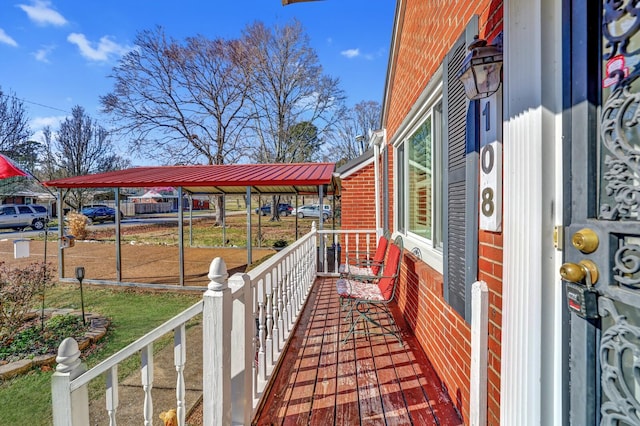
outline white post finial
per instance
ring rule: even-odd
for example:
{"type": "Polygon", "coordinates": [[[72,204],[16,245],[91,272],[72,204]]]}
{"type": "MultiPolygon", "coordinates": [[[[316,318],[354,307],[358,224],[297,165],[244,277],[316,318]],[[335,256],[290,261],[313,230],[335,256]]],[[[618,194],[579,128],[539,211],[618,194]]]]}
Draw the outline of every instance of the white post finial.
{"type": "Polygon", "coordinates": [[[58,349],[58,354],[56,358],[57,366],[55,371],[62,373],[72,373],[81,363],[80,357],[81,353],[78,344],[75,339],[68,337],[63,340],[58,349]]]}
{"type": "Polygon", "coordinates": [[[217,257],[212,260],[210,266],[208,276],[210,280],[208,287],[209,290],[218,291],[228,288],[228,281],[227,283],[228,276],[226,264],[222,258],[217,257]]]}
{"type": "Polygon", "coordinates": [[[316,223],[314,220],[312,223],[312,231],[315,232],[316,232],[317,228],[316,227],[316,223]]]}
{"type": "Polygon", "coordinates": [[[81,353],[77,341],[70,337],[63,340],[59,347],[56,359],[58,364],[55,372],[52,377],[51,385],[53,425],[55,426],[84,425],[89,424],[89,414],[88,387],[84,385],[71,392],[71,382],[86,371],[86,366],[82,364],[80,358],[81,353]]]}

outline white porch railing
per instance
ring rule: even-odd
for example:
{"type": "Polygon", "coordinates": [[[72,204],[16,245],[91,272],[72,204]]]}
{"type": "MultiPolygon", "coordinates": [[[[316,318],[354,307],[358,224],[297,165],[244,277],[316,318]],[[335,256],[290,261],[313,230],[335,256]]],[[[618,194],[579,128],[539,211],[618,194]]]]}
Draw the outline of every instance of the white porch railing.
{"type": "Polygon", "coordinates": [[[340,247],[345,247],[345,251],[374,251],[376,243],[375,231],[316,231],[315,223],[311,231],[300,239],[248,273],[236,274],[228,279],[226,266],[222,258],[213,259],[210,267],[208,288],[199,302],[89,370],[80,363],[78,345],[72,338],[65,339],[60,346],[57,359],[58,365],[52,379],[52,397],[54,426],[90,424],[87,385],[101,374],[106,374],[106,412],[111,425],[115,425],[119,406],[118,391],[118,365],[127,358],[141,353],[141,383],[144,395],[140,403],[145,425],[153,424],[153,343],[169,332],[174,332],[174,361],[176,373],[176,411],[179,425],[184,425],[186,416],[184,371],[187,347],[185,335],[186,323],[202,312],[203,326],[203,358],[202,373],[203,399],[203,421],[204,425],[250,424],[266,388],[309,294],[316,275],[336,273],[340,258],[340,247]],[[318,235],[325,240],[322,246],[330,248],[317,255],[318,235]],[[327,262],[333,260],[333,273],[329,271],[327,262]],[[318,272],[318,258],[321,258],[322,271],[318,272]]]}
{"type": "Polygon", "coordinates": [[[370,260],[376,250],[378,237],[376,230],[318,230],[318,236],[322,239],[325,250],[319,255],[318,276],[332,276],[337,275],[338,267],[342,259],[348,258],[352,260],[370,260]]]}

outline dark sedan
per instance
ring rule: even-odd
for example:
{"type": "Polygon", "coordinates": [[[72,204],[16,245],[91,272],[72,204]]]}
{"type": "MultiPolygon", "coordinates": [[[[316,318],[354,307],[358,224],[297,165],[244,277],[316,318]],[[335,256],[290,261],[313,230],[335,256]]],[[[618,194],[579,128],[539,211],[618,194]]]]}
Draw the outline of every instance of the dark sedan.
{"type": "MultiPolygon", "coordinates": [[[[116,210],[110,207],[85,207],[80,212],[81,214],[87,217],[89,223],[95,223],[111,221],[115,222],[116,218],[116,210]]],[[[124,218],[123,217],[122,213],[120,213],[120,219],[124,218]]]]}

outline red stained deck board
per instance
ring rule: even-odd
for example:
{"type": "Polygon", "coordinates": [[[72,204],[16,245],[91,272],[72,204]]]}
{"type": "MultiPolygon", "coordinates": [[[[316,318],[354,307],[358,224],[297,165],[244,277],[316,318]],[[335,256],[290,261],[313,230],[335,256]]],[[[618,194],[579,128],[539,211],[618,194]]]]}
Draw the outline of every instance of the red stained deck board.
{"type": "Polygon", "coordinates": [[[422,425],[436,424],[445,425],[458,425],[462,422],[424,354],[402,320],[393,312],[402,332],[403,346],[392,336],[371,336],[356,335],[341,343],[350,325],[344,321],[345,312],[341,311],[335,289],[335,278],[318,278],[290,345],[263,408],[253,424],[266,425],[298,424],[323,425],[344,424],[355,425],[403,425],[407,424],[422,425]]]}
{"type": "Polygon", "coordinates": [[[321,306],[318,308],[324,308],[326,313],[325,317],[323,345],[320,356],[315,392],[309,424],[314,426],[327,425],[333,425],[335,421],[336,391],[337,385],[337,356],[338,346],[337,337],[340,324],[340,319],[338,313],[330,310],[331,292],[324,291],[321,296],[326,306],[321,306]]]}

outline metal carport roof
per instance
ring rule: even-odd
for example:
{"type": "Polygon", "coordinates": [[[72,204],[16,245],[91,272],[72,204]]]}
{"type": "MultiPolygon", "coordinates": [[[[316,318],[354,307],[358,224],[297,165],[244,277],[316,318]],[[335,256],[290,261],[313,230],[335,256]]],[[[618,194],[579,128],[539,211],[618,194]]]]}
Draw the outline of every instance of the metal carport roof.
{"type": "Polygon", "coordinates": [[[334,194],[333,175],[335,163],[294,163],[292,164],[250,164],[216,165],[164,166],[139,167],[103,173],[65,178],[44,182],[44,186],[59,188],[89,188],[148,187],[165,186],[180,187],[185,191],[192,194],[244,194],[247,187],[251,187],[251,192],[259,194],[317,194],[319,185],[326,185],[323,191],[325,195],[334,194]]]}

